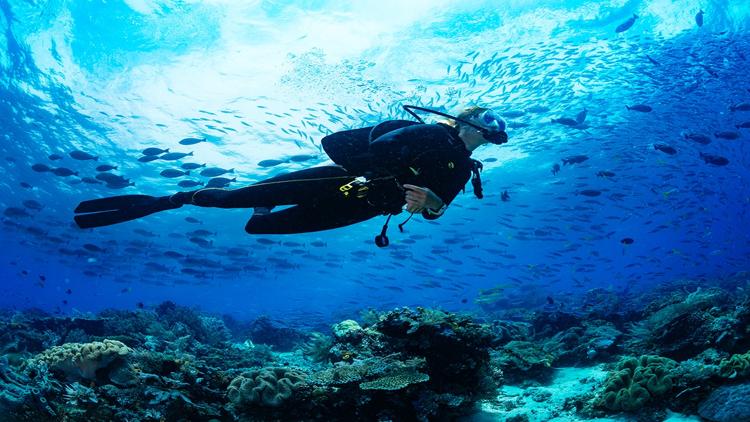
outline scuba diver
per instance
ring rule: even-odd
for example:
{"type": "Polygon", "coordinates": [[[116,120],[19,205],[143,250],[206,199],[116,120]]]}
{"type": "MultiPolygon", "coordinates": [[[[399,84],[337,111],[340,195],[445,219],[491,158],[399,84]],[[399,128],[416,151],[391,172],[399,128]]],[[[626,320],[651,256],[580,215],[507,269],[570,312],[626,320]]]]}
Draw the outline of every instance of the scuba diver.
{"type": "Polygon", "coordinates": [[[380,248],[389,244],[386,232],[391,216],[400,213],[404,208],[411,214],[399,227],[403,232],[403,225],[417,212],[429,220],[439,218],[471,177],[475,196],[483,198],[480,174],[482,163],[469,157],[476,148],[487,143],[500,145],[507,142],[505,123],[493,110],[481,107],[471,107],[456,116],[425,108],[405,105],[404,109],[419,121],[387,120],[375,126],[337,132],[324,137],[321,142],[324,150],[335,164],[310,168],[279,175],[239,189],[206,188],[160,197],[141,195],[124,195],[81,202],[75,210],[74,220],[80,228],[100,227],[136,219],[155,213],[188,205],[223,208],[253,208],[254,212],[244,228],[248,234],[293,234],[331,229],[358,223],[380,215],[389,215],[375,242],[380,248]],[[448,119],[435,124],[426,124],[413,110],[439,115],[448,119]],[[276,206],[292,206],[273,212],[276,206]]]}

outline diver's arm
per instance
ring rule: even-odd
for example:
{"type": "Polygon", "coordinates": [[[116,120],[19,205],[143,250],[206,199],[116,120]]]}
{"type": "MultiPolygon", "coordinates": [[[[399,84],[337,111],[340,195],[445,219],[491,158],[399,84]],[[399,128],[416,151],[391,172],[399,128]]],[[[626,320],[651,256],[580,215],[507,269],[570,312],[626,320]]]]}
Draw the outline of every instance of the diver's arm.
{"type": "Polygon", "coordinates": [[[470,176],[467,176],[456,181],[455,183],[448,186],[435,186],[432,192],[441,200],[442,204],[436,207],[433,205],[422,210],[422,217],[428,220],[434,220],[442,216],[449,205],[458,194],[458,193],[462,191],[470,176]]]}

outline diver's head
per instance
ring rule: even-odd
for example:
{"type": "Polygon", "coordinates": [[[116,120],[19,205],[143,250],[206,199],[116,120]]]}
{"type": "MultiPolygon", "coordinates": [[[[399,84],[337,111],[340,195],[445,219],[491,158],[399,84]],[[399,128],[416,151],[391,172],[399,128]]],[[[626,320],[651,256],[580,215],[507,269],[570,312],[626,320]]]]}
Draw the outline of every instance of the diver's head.
{"type": "Polygon", "coordinates": [[[507,142],[507,135],[505,132],[505,122],[497,113],[490,109],[476,106],[471,106],[456,116],[458,120],[454,121],[452,125],[459,132],[459,136],[464,142],[468,150],[472,151],[478,147],[486,143],[491,143],[499,145],[507,142]]]}

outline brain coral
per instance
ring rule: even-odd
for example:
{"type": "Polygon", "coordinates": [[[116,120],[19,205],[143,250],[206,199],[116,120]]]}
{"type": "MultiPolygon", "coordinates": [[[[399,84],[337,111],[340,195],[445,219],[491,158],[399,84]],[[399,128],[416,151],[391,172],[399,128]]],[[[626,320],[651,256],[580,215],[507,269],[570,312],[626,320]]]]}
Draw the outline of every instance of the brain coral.
{"type": "Polygon", "coordinates": [[[637,411],[657,398],[665,395],[672,389],[674,377],[673,370],[677,367],[677,363],[670,359],[656,356],[646,355],[639,358],[631,357],[622,359],[615,370],[611,372],[604,384],[604,390],[597,405],[614,411],[637,411]]]}
{"type": "Polygon", "coordinates": [[[306,374],[296,369],[280,367],[270,367],[246,372],[234,379],[230,384],[227,391],[228,398],[236,407],[247,407],[258,406],[277,407],[292,396],[294,389],[303,386],[306,374]]]}

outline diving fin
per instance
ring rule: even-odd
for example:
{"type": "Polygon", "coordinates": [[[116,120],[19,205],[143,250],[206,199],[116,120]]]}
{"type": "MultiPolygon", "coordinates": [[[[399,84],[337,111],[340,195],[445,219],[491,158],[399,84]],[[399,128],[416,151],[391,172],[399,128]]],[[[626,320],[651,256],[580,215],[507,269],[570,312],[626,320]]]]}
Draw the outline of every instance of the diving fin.
{"type": "Polygon", "coordinates": [[[147,195],[119,195],[121,196],[116,196],[91,200],[81,202],[74,211],[76,213],[84,213],[119,210],[140,204],[145,204],[151,202],[155,197],[147,195]]]}
{"type": "Polygon", "coordinates": [[[170,196],[158,197],[143,195],[125,195],[82,202],[74,211],[79,214],[74,216],[75,223],[82,229],[106,226],[133,220],[158,212],[182,207],[182,204],[176,204],[170,200],[170,196]]]}

